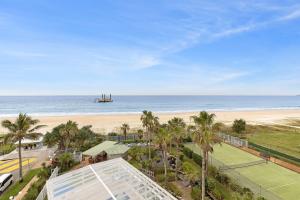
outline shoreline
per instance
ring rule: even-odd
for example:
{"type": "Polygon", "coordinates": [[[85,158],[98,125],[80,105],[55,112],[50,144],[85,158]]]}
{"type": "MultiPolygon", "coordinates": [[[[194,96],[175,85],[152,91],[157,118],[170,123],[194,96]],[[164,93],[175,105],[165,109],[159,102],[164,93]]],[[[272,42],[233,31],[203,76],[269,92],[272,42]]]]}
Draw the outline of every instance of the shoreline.
{"type": "MultiPolygon", "coordinates": [[[[289,110],[299,110],[300,112],[300,107],[279,107],[277,108],[242,108],[222,109],[207,109],[197,110],[199,109],[193,110],[186,110],[166,111],[156,111],[148,110],[159,115],[162,114],[172,114],[191,113],[197,113],[202,111],[206,111],[211,113],[216,112],[241,112],[262,111],[273,111],[284,110],[282,111],[289,110]]],[[[110,115],[108,116],[117,115],[135,115],[140,114],[143,112],[141,111],[136,111],[132,112],[117,112],[87,113],[31,113],[27,114],[33,117],[46,117],[75,116],[105,116],[110,115]]],[[[5,118],[13,118],[18,116],[18,114],[0,114],[0,119],[5,118]]]]}
{"type": "MultiPolygon", "coordinates": [[[[62,123],[66,123],[69,119],[78,123],[79,127],[86,125],[92,125],[95,132],[104,134],[109,132],[114,131],[124,123],[128,123],[131,128],[140,128],[141,126],[140,118],[142,111],[138,113],[129,113],[107,114],[81,115],[83,114],[75,115],[45,116],[41,116],[29,115],[33,117],[40,120],[40,124],[47,125],[43,130],[42,128],[42,134],[52,130],[52,128],[62,123]]],[[[237,119],[243,118],[250,124],[271,124],[274,122],[281,122],[288,119],[300,119],[300,109],[265,109],[263,110],[247,110],[239,111],[235,110],[219,111],[213,111],[207,110],[208,112],[216,114],[216,121],[222,122],[228,124],[237,119]]],[[[163,123],[174,117],[180,117],[184,119],[187,124],[191,123],[190,116],[198,114],[200,111],[184,111],[180,112],[152,112],[160,118],[160,122],[163,123]]],[[[15,117],[0,117],[0,121],[5,119],[14,120],[15,117]]],[[[5,133],[7,132],[4,128],[0,126],[0,133],[5,133]]]]}

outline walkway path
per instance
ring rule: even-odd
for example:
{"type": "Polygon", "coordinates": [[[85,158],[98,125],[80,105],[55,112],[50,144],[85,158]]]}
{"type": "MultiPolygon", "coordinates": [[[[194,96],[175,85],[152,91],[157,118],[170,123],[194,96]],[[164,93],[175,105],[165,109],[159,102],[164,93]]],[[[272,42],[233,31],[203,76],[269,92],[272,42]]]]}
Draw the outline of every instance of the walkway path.
{"type": "Polygon", "coordinates": [[[37,175],[36,177],[35,175],[31,180],[19,193],[15,198],[14,200],[21,200],[25,195],[33,183],[37,181],[38,179],[37,175]]]}

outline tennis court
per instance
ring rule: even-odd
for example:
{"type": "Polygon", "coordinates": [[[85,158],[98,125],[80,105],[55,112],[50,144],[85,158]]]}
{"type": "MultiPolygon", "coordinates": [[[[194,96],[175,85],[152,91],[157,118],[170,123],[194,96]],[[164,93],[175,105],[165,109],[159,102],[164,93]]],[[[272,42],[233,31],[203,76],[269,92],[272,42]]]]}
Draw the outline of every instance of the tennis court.
{"type": "MultiPolygon", "coordinates": [[[[261,158],[255,156],[237,148],[231,146],[227,144],[223,143],[222,145],[215,145],[213,155],[212,153],[210,162],[214,165],[218,167],[227,166],[243,166],[241,167],[224,171],[227,174],[242,185],[251,188],[257,194],[261,194],[269,199],[273,199],[294,200],[300,197],[300,174],[297,173],[282,167],[271,162],[260,162],[261,158]],[[248,163],[258,163],[253,165],[248,166],[247,167],[248,163]]],[[[192,150],[196,153],[201,153],[199,147],[193,144],[184,145],[192,150]]]]}

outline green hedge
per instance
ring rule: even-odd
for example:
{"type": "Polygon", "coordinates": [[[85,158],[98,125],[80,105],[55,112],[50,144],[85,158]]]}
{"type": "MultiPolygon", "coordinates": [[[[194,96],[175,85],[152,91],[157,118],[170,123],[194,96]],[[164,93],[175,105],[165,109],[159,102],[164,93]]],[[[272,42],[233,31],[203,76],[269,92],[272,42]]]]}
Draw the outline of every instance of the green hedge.
{"type": "Polygon", "coordinates": [[[192,157],[195,162],[199,165],[201,166],[202,164],[202,157],[199,155],[195,153],[192,153],[192,157]]]}
{"type": "Polygon", "coordinates": [[[300,159],[286,154],[269,148],[256,144],[252,142],[249,142],[248,144],[250,149],[251,148],[254,149],[262,153],[267,154],[273,157],[284,160],[284,161],[291,162],[299,166],[300,166],[300,159]]]}
{"type": "Polygon", "coordinates": [[[183,147],[183,150],[182,150],[185,155],[189,158],[192,159],[193,151],[186,147],[183,147]]]}
{"type": "Polygon", "coordinates": [[[196,153],[193,152],[193,151],[186,147],[183,147],[183,153],[189,158],[194,160],[197,164],[201,166],[202,164],[202,157],[196,153]]]}

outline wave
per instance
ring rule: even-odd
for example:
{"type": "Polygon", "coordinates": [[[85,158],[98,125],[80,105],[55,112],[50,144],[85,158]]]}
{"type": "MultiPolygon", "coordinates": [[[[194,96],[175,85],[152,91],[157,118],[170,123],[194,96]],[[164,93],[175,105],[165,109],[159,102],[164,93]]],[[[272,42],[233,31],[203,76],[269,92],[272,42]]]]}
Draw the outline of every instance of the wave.
{"type": "MultiPolygon", "coordinates": [[[[254,108],[250,107],[228,108],[220,108],[198,109],[191,109],[169,110],[150,110],[155,113],[160,114],[184,113],[200,112],[204,110],[207,111],[211,112],[242,111],[248,111],[279,110],[296,110],[300,109],[300,106],[290,107],[286,106],[288,107],[259,107],[254,108]]],[[[116,111],[108,112],[110,111],[98,112],[52,112],[32,113],[28,112],[27,114],[31,116],[39,117],[58,116],[72,116],[85,115],[89,116],[94,115],[130,115],[141,114],[142,110],[140,111],[125,111],[120,112],[116,111]]],[[[16,117],[19,113],[1,113],[0,116],[1,118],[8,117],[8,118],[12,117],[16,117]]]]}

